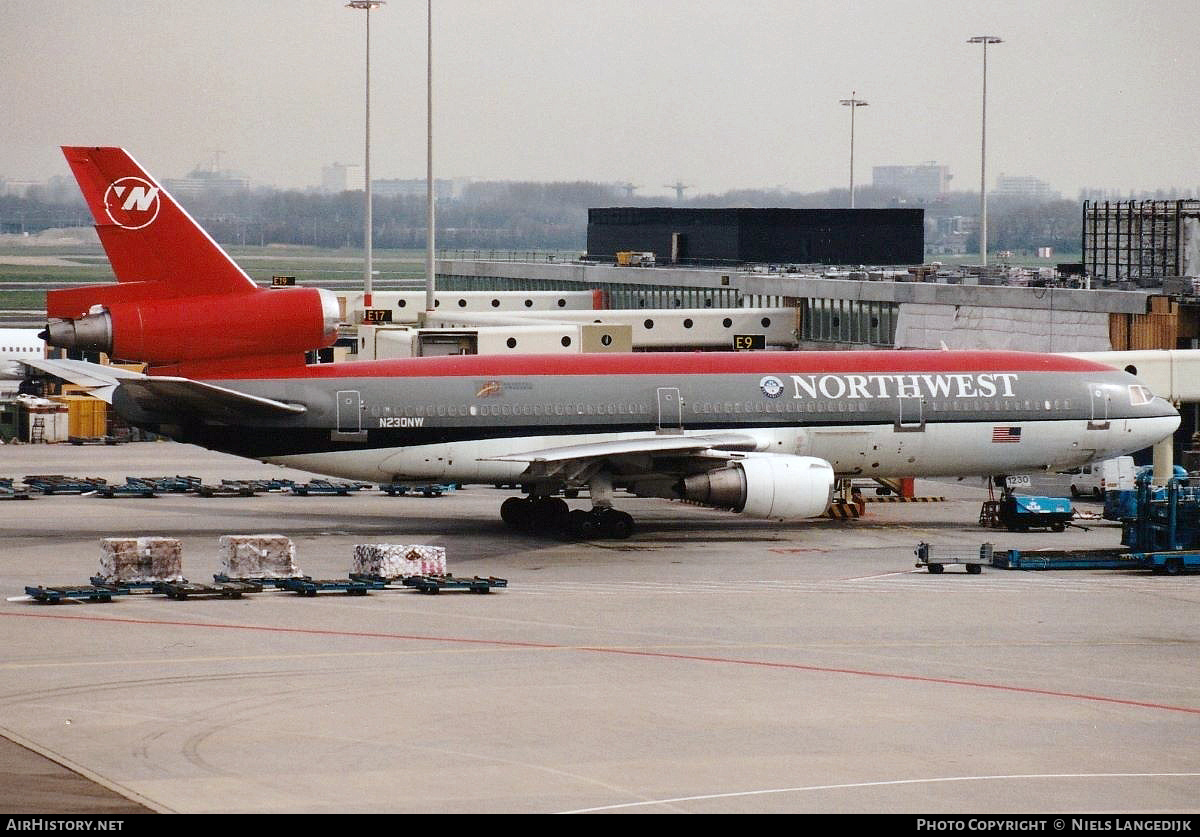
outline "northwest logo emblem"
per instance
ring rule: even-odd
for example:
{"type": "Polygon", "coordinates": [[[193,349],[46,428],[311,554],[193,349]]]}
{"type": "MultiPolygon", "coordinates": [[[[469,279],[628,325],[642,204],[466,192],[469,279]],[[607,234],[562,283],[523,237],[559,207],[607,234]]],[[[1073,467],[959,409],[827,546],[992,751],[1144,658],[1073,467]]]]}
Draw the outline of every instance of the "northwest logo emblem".
{"type": "Polygon", "coordinates": [[[780,379],[774,376],[766,376],[760,380],[760,388],[764,395],[769,398],[778,398],[784,392],[784,384],[780,379]]]}
{"type": "Polygon", "coordinates": [[[152,223],[158,215],[161,205],[158,187],[139,177],[129,176],[117,180],[110,184],[105,193],[104,200],[106,212],[114,224],[128,230],[142,229],[152,223]]]}

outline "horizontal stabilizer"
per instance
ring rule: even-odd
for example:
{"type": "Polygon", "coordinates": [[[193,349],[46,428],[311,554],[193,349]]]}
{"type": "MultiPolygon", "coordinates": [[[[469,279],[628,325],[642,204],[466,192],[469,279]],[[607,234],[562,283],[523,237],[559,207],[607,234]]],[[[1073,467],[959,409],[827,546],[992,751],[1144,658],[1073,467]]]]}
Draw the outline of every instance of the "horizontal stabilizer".
{"type": "Polygon", "coordinates": [[[119,394],[127,397],[140,408],[164,420],[185,421],[238,422],[250,418],[277,418],[303,414],[308,410],[304,405],[281,402],[186,378],[162,376],[147,376],[139,379],[122,381],[119,394]]]}
{"type": "Polygon", "coordinates": [[[111,404],[118,388],[122,397],[127,397],[139,408],[165,422],[196,420],[227,422],[250,418],[275,418],[304,414],[307,406],[273,400],[186,378],[161,376],[149,376],[117,367],[72,360],[22,360],[26,365],[88,389],[94,395],[111,404]]]}

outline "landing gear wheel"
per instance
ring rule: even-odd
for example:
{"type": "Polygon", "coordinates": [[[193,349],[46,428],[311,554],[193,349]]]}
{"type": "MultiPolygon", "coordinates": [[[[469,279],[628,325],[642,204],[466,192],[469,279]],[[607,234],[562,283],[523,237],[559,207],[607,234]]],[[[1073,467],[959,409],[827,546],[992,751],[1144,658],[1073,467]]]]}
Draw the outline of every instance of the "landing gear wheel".
{"type": "Polygon", "coordinates": [[[568,512],[567,523],[567,531],[572,537],[583,539],[594,537],[597,532],[597,520],[590,512],[582,509],[575,509],[568,512]]]}
{"type": "Polygon", "coordinates": [[[545,534],[557,532],[565,528],[569,512],[566,502],[560,498],[552,497],[540,497],[532,500],[529,523],[534,531],[545,534]]]}
{"type": "Polygon", "coordinates": [[[633,518],[628,514],[611,508],[600,511],[598,515],[600,532],[607,538],[616,539],[626,539],[632,534],[634,526],[633,518]]]}
{"type": "Polygon", "coordinates": [[[510,497],[503,502],[500,511],[500,516],[505,523],[515,528],[524,528],[531,514],[531,504],[527,499],[518,497],[510,497]]]}

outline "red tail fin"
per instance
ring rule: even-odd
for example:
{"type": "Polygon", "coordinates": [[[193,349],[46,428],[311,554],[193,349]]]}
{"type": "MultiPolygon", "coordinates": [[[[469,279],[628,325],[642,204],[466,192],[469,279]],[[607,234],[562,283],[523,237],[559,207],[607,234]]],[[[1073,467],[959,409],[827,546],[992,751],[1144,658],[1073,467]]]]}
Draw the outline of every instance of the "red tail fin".
{"type": "Polygon", "coordinates": [[[312,288],[259,289],[200,226],[122,148],[63,147],[63,151],[87,201],[118,283],[47,291],[47,343],[69,349],[106,352],[114,358],[148,362],[153,370],[179,374],[214,375],[236,369],[303,364],[306,351],[330,345],[338,338],[339,302],[329,291],[312,288]]]}
{"type": "Polygon", "coordinates": [[[162,296],[242,293],[256,289],[253,281],[187,213],[124,149],[112,147],[63,147],[63,151],[92,213],[101,240],[118,281],[165,283],[159,290],[162,296]],[[179,265],[187,265],[186,275],[180,272],[179,265]]]}

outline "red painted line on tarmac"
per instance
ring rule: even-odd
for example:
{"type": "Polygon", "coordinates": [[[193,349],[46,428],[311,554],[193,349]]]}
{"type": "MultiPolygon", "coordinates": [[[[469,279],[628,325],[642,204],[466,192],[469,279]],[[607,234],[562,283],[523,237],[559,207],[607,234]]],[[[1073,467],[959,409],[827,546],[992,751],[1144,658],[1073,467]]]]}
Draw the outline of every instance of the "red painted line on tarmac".
{"type": "Polygon", "coordinates": [[[643,651],[627,649],[581,647],[576,650],[704,662],[736,664],[757,667],[852,675],[884,679],[958,686],[1073,699],[1196,714],[1200,714],[1200,708],[1179,706],[1083,694],[948,678],[942,678],[800,664],[749,660],[742,659],[643,651]]]}
{"type": "Polygon", "coordinates": [[[35,618],[137,625],[219,629],[307,635],[386,639],[473,644],[506,647],[548,649],[564,649],[570,647],[555,644],[433,636],[370,632],[341,631],[337,630],[194,622],[167,620],[150,620],[114,617],[69,616],[50,614],[0,613],[0,617],[35,618]]]}
{"type": "Polygon", "coordinates": [[[176,621],[0,612],[0,617],[31,618],[153,626],[164,626],[234,630],[305,635],[384,639],[477,645],[501,648],[520,648],[571,651],[692,662],[712,663],[829,674],[839,674],[890,680],[946,685],[1070,699],[1132,707],[1144,708],[1200,715],[1200,708],[1157,703],[986,682],[810,665],[798,663],[776,662],[724,657],[589,646],[572,646],[558,644],[371,632],[176,621]]]}

